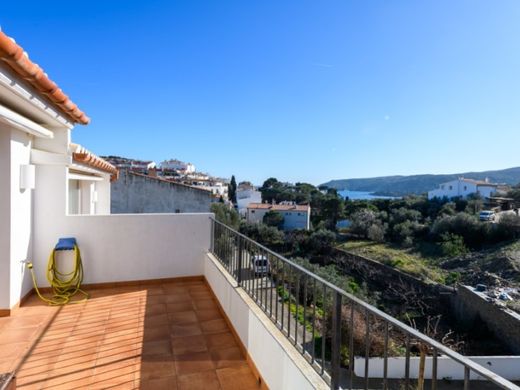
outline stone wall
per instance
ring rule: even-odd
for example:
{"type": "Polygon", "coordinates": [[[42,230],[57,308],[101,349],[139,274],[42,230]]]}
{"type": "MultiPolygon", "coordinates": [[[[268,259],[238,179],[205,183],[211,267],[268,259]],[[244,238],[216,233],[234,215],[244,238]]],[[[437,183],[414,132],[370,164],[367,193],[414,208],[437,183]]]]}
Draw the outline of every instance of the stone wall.
{"type": "Polygon", "coordinates": [[[506,345],[516,354],[520,354],[520,314],[514,312],[487,300],[485,296],[473,290],[473,288],[468,286],[460,286],[457,293],[453,298],[454,311],[459,321],[470,328],[479,319],[486,324],[493,334],[506,345]]]}
{"type": "Polygon", "coordinates": [[[213,201],[212,193],[205,190],[163,180],[159,178],[121,170],[119,179],[112,184],[111,189],[111,213],[115,214],[134,213],[201,213],[210,211],[210,206],[213,201]]]}

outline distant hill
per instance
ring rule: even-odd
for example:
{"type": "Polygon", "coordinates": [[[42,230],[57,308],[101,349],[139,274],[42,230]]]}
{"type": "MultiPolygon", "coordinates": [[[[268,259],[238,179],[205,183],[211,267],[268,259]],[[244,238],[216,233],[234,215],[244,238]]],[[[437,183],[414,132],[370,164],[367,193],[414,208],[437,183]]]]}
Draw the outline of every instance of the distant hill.
{"type": "Polygon", "coordinates": [[[401,196],[409,194],[421,194],[433,189],[437,188],[439,184],[462,177],[479,180],[483,180],[487,178],[492,182],[515,185],[520,183],[520,167],[493,171],[477,172],[469,172],[453,174],[441,174],[435,175],[431,174],[402,176],[392,176],[368,178],[332,180],[321,185],[341,190],[361,191],[375,193],[382,195],[388,195],[401,196]]]}

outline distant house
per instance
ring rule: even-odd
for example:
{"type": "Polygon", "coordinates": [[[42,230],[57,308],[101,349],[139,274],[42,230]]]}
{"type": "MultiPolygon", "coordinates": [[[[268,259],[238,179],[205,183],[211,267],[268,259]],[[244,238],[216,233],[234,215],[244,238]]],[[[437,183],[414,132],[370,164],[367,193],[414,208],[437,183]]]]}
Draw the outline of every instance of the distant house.
{"type": "Polygon", "coordinates": [[[252,203],[261,203],[262,201],[261,192],[255,189],[255,187],[249,183],[239,183],[236,193],[238,213],[242,216],[246,216],[247,210],[248,205],[252,203]]]}
{"type": "Polygon", "coordinates": [[[170,159],[172,160],[163,161],[161,164],[161,169],[165,171],[172,171],[181,172],[185,174],[187,174],[194,173],[196,169],[194,165],[190,163],[186,163],[176,159],[170,159]]]}
{"type": "Polygon", "coordinates": [[[255,223],[262,222],[265,214],[270,211],[275,211],[279,213],[284,217],[283,230],[290,230],[301,229],[310,230],[310,215],[311,209],[309,205],[297,205],[293,203],[270,204],[260,203],[250,203],[247,208],[246,218],[248,222],[255,223]]]}
{"type": "Polygon", "coordinates": [[[490,183],[487,179],[483,181],[463,178],[461,178],[440,184],[438,188],[428,192],[428,199],[439,198],[452,198],[459,197],[464,198],[472,194],[478,194],[484,198],[488,198],[498,191],[498,190],[501,185],[494,183],[490,183]]]}

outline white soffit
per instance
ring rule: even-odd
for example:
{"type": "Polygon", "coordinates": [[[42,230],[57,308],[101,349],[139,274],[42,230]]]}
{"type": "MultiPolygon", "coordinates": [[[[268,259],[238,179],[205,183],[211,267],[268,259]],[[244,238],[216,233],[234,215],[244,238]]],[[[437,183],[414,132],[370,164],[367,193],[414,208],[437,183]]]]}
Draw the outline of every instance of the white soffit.
{"type": "Polygon", "coordinates": [[[50,139],[54,136],[53,132],[49,130],[27,118],[1,105],[0,106],[0,120],[8,125],[13,127],[17,129],[28,133],[37,137],[50,139]]]}
{"type": "Polygon", "coordinates": [[[98,176],[88,175],[86,175],[78,173],[69,173],[68,175],[68,179],[71,180],[76,180],[95,181],[103,181],[103,178],[98,176]]]}

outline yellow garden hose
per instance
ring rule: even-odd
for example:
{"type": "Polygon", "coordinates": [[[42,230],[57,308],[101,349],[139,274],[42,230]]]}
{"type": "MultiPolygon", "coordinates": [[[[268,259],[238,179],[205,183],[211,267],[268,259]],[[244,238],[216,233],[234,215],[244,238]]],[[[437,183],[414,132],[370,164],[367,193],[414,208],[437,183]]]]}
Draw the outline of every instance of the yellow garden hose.
{"type": "Polygon", "coordinates": [[[88,294],[80,288],[83,278],[83,269],[79,247],[74,243],[74,269],[68,273],[63,273],[58,270],[56,263],[55,255],[57,250],[53,249],[49,257],[47,269],[47,279],[53,291],[53,294],[51,298],[44,297],[39,291],[32,263],[28,263],[27,265],[31,273],[36,292],[39,298],[51,305],[63,305],[69,303],[75,303],[82,302],[88,299],[88,294]],[[71,301],[71,298],[79,292],[85,296],[83,299],[71,301]]]}

